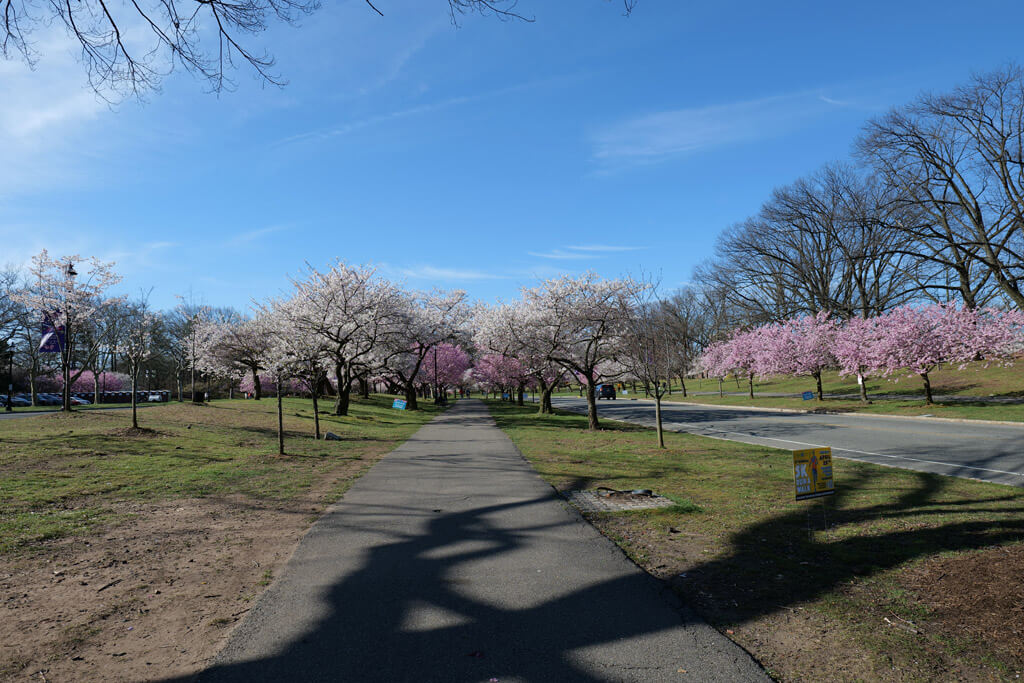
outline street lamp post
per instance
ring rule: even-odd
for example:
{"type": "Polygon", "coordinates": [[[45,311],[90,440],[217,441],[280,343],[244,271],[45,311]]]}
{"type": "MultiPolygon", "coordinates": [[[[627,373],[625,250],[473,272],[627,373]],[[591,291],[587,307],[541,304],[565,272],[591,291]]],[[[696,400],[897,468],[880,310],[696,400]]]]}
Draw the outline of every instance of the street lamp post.
{"type": "Polygon", "coordinates": [[[69,260],[64,270],[67,293],[67,299],[65,303],[65,310],[61,312],[64,319],[64,334],[63,343],[60,344],[60,334],[58,338],[63,364],[63,376],[64,382],[62,400],[62,410],[71,411],[70,395],[71,391],[70,382],[70,372],[71,354],[70,341],[72,330],[69,312],[66,308],[69,304],[74,286],[74,279],[78,274],[74,268],[73,262],[69,260]]]}

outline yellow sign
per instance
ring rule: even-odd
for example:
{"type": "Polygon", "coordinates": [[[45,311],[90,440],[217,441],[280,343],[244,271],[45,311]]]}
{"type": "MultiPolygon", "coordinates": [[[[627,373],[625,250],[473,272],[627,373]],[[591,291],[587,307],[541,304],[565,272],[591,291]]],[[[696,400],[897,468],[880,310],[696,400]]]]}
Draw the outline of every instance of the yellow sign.
{"type": "Polygon", "coordinates": [[[793,450],[796,501],[835,494],[833,475],[831,448],[815,448],[813,449],[793,450]]]}

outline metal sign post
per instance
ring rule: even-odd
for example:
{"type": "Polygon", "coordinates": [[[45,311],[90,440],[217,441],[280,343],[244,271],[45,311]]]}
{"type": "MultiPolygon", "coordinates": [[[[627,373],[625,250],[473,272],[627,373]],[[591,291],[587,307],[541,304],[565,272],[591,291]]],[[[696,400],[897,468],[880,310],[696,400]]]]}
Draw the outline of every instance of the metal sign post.
{"type": "MultiPolygon", "coordinates": [[[[827,514],[824,497],[835,495],[831,447],[793,450],[795,497],[796,501],[818,498],[822,498],[822,511],[824,527],[827,531],[827,514]]],[[[812,538],[810,509],[808,509],[808,538],[812,538]]]]}

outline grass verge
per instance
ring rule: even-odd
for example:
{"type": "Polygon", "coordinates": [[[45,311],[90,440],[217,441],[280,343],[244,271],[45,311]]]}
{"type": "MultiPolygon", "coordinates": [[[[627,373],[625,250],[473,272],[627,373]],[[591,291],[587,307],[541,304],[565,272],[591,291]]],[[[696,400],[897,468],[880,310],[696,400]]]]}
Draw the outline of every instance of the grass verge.
{"type": "Polygon", "coordinates": [[[557,489],[650,488],[678,502],[673,508],[645,513],[601,513],[589,519],[649,572],[665,580],[704,617],[755,655],[772,674],[783,680],[863,680],[1014,679],[1024,667],[1024,629],[1019,606],[1024,603],[1024,490],[843,460],[835,460],[838,493],[834,498],[794,502],[791,456],[788,452],[675,433],[665,434],[667,449],[659,450],[652,429],[604,420],[602,431],[588,432],[584,415],[537,416],[534,409],[490,401],[491,413],[539,473],[557,489]]]}
{"type": "Polygon", "coordinates": [[[382,455],[395,447],[436,414],[438,409],[425,403],[422,411],[395,411],[390,408],[392,396],[353,401],[348,417],[321,414],[321,429],[339,434],[341,441],[313,441],[313,417],[311,400],[284,399],[287,457],[276,456],[276,403],[272,401],[220,400],[208,405],[173,403],[140,413],[141,431],[130,432],[128,413],[87,411],[0,421],[0,555],[49,539],[86,532],[116,520],[118,503],[143,500],[153,502],[178,498],[241,494],[252,499],[286,501],[326,481],[325,497],[337,497],[351,481],[351,475],[339,482],[329,477],[339,463],[382,455]]]}

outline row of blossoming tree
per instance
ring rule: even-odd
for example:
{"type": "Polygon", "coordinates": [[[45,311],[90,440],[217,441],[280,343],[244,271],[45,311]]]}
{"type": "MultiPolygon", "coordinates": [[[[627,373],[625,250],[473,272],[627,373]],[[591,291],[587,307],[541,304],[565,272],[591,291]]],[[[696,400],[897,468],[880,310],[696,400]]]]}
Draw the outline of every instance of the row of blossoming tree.
{"type": "Polygon", "coordinates": [[[1011,362],[1024,348],[1024,313],[991,308],[977,309],[948,304],[935,304],[921,307],[902,306],[880,315],[843,321],[826,313],[794,318],[783,322],[737,331],[728,339],[709,345],[701,356],[700,367],[711,376],[721,379],[730,373],[747,379],[750,397],[754,399],[753,378],[780,375],[807,376],[815,379],[818,400],[823,400],[822,372],[836,368],[843,376],[857,376],[862,401],[867,401],[866,380],[869,376],[891,377],[909,373],[921,377],[926,401],[931,405],[933,397],[929,373],[942,364],[964,366],[972,361],[1011,362]]]}

